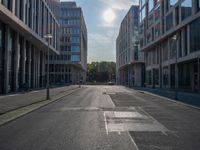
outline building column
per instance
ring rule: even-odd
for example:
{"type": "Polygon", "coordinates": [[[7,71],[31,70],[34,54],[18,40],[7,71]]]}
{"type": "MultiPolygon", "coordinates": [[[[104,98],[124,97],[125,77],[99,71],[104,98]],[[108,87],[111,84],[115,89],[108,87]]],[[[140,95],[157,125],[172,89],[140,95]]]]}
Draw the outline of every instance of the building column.
{"type": "Polygon", "coordinates": [[[31,66],[32,62],[32,54],[31,50],[32,52],[31,45],[29,42],[28,51],[27,57],[28,61],[28,87],[31,88],[31,76],[32,64],[31,66]]]}
{"type": "MultiPolygon", "coordinates": [[[[168,88],[171,89],[171,65],[168,65],[168,88]]],[[[175,65],[175,67],[176,67],[176,66],[175,65]]],[[[175,80],[175,82],[176,82],[176,81],[175,80]]]]}
{"type": "Polygon", "coordinates": [[[198,90],[200,93],[200,57],[198,57],[198,90]]]}
{"type": "Polygon", "coordinates": [[[20,73],[20,81],[21,83],[19,84],[23,85],[25,82],[25,70],[26,56],[26,42],[24,38],[22,40],[21,50],[19,51],[21,51],[20,56],[21,54],[21,58],[20,62],[21,60],[20,65],[21,65],[20,68],[21,68],[20,73]]]}
{"type": "Polygon", "coordinates": [[[10,30],[8,26],[6,24],[5,27],[5,48],[4,63],[4,79],[3,83],[4,81],[3,93],[6,94],[8,93],[9,89],[8,85],[9,83],[9,60],[10,62],[9,57],[9,49],[11,45],[9,43],[10,30]]]}
{"type": "Polygon", "coordinates": [[[19,60],[20,56],[19,41],[19,34],[17,31],[15,34],[15,45],[14,43],[15,47],[15,51],[14,62],[14,84],[13,89],[15,93],[18,89],[19,87],[18,74],[19,76],[19,60]]]}

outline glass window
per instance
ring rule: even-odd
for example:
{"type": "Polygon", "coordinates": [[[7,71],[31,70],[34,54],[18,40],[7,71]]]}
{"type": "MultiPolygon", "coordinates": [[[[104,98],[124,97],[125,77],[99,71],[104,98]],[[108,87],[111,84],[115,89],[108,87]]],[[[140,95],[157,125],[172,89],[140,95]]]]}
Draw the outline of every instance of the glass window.
{"type": "Polygon", "coordinates": [[[80,43],[80,37],[71,37],[71,42],[74,43],[80,43]]]}
{"type": "Polygon", "coordinates": [[[166,31],[167,31],[173,27],[173,13],[171,13],[167,16],[166,17],[166,31]]]}
{"type": "Polygon", "coordinates": [[[178,1],[179,0],[170,0],[170,5],[171,7],[175,5],[178,1]]]}
{"type": "Polygon", "coordinates": [[[71,61],[76,62],[80,61],[80,55],[71,55],[71,61]]]}
{"type": "Polygon", "coordinates": [[[199,43],[200,35],[200,29],[199,31],[200,23],[200,18],[197,19],[191,23],[190,28],[190,48],[191,46],[190,51],[192,52],[199,51],[200,49],[200,41],[199,43]]]}
{"type": "Polygon", "coordinates": [[[161,31],[161,27],[160,23],[157,23],[155,26],[155,36],[156,38],[160,36],[161,31]]]}
{"type": "Polygon", "coordinates": [[[154,13],[155,15],[155,21],[159,20],[161,15],[161,9],[159,4],[158,8],[157,6],[154,13]]]}
{"type": "Polygon", "coordinates": [[[149,0],[148,7],[148,12],[149,12],[153,9],[154,5],[154,0],[149,0]]]}
{"type": "Polygon", "coordinates": [[[146,7],[143,7],[143,8],[141,12],[141,22],[146,16],[146,10],[145,12],[146,7]]]}
{"type": "Polygon", "coordinates": [[[141,0],[141,5],[142,7],[145,3],[145,0],[141,0]]]}
{"type": "Polygon", "coordinates": [[[188,17],[191,16],[192,12],[192,0],[186,0],[182,2],[181,7],[181,19],[183,20],[188,17]]]}
{"type": "Polygon", "coordinates": [[[71,46],[71,52],[80,52],[80,46],[71,46]]]}
{"type": "Polygon", "coordinates": [[[177,37],[178,36],[174,35],[170,37],[169,42],[169,46],[170,56],[169,54],[171,60],[172,58],[176,57],[177,43],[177,37]]]}
{"type": "Polygon", "coordinates": [[[197,0],[197,10],[200,11],[200,0],[197,0]]]}

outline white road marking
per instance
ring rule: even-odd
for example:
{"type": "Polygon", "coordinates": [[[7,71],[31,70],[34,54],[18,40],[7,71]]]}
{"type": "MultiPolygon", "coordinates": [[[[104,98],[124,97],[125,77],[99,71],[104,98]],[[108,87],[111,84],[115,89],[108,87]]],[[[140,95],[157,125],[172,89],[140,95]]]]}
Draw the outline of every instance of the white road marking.
{"type": "Polygon", "coordinates": [[[13,94],[11,95],[6,95],[9,97],[17,96],[18,95],[22,95],[20,94],[13,94]]]}
{"type": "Polygon", "coordinates": [[[40,91],[31,91],[33,92],[29,92],[32,93],[36,93],[40,91]]]}
{"type": "Polygon", "coordinates": [[[108,132],[107,121],[105,114],[105,111],[104,114],[104,119],[106,131],[106,132],[108,136],[108,132]]]}
{"type": "Polygon", "coordinates": [[[131,133],[127,132],[130,138],[136,149],[136,150],[140,150],[139,149],[133,138],[130,134],[131,133]]]}

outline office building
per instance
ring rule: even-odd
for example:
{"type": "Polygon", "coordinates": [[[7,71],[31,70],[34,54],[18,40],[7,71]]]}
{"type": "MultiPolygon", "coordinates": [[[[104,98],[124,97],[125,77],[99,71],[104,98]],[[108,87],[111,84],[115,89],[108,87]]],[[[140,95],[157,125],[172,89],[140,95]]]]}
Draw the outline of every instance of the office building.
{"type": "Polygon", "coordinates": [[[61,24],[60,33],[60,48],[61,52],[60,55],[51,55],[50,60],[51,60],[50,71],[50,78],[51,84],[76,84],[80,82],[86,83],[87,63],[87,30],[83,15],[83,13],[81,7],[78,7],[75,2],[61,2],[60,9],[60,26],[61,24]]]}
{"type": "Polygon", "coordinates": [[[121,24],[119,34],[116,41],[116,63],[117,67],[116,74],[117,83],[121,85],[132,86],[143,86],[144,80],[144,57],[143,53],[139,50],[139,6],[132,6],[124,18],[121,24]]]}
{"type": "Polygon", "coordinates": [[[46,73],[45,68],[48,45],[47,39],[45,39],[45,35],[50,33],[52,37],[49,42],[50,44],[50,51],[58,54],[59,44],[58,39],[59,41],[58,35],[59,23],[52,12],[47,2],[43,0],[1,0],[0,3],[0,94],[5,93],[12,92],[16,92],[23,89],[26,84],[26,88],[36,88],[45,86],[46,80],[46,73]]]}
{"type": "Polygon", "coordinates": [[[200,27],[200,0],[140,0],[140,40],[141,50],[145,52],[146,72],[146,85],[149,87],[157,87],[170,89],[174,89],[194,91],[200,91],[200,27]]]}

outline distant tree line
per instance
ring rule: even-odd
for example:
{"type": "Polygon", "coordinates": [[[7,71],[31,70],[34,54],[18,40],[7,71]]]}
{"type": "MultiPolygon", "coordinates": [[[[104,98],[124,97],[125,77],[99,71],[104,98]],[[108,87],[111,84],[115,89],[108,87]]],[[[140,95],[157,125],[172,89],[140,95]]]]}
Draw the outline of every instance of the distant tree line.
{"type": "Polygon", "coordinates": [[[87,65],[88,70],[87,77],[87,81],[90,82],[107,82],[111,81],[114,82],[116,77],[116,63],[114,62],[108,62],[102,61],[104,62],[93,62],[87,65]]]}

